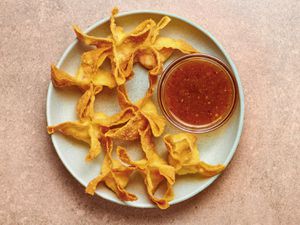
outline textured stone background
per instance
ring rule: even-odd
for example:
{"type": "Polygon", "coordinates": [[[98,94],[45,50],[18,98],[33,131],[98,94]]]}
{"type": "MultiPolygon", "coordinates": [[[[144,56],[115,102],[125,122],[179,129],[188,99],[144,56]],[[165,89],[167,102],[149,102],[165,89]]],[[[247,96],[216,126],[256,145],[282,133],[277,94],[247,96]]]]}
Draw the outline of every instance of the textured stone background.
{"type": "Polygon", "coordinates": [[[68,0],[45,0],[41,1],[1,0],[0,5],[0,92],[0,145],[1,149],[0,160],[0,224],[171,224],[300,224],[300,181],[299,177],[300,147],[300,72],[299,62],[300,18],[300,3],[295,0],[270,0],[186,1],[173,0],[133,1],[108,1],[92,0],[88,1],[68,0]],[[165,211],[127,208],[108,202],[97,197],[92,198],[84,194],[83,188],[67,171],[59,160],[45,131],[46,122],[45,113],[46,94],[49,81],[49,63],[57,62],[64,50],[75,37],[69,27],[73,22],[85,28],[101,18],[109,16],[110,9],[116,4],[124,11],[139,9],[152,9],[168,11],[195,21],[215,35],[232,57],[239,71],[244,88],[246,109],[244,130],[238,150],[225,174],[209,188],[189,201],[176,205],[165,211]]]}

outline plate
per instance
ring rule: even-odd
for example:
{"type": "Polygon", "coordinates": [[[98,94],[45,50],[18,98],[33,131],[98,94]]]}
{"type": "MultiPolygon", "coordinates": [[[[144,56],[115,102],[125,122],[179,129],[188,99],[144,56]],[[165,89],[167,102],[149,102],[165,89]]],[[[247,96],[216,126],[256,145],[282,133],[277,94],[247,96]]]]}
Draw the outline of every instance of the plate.
{"type": "MultiPolygon", "coordinates": [[[[198,135],[198,147],[201,159],[207,163],[216,164],[221,163],[228,166],[236,150],[242,131],[244,112],[244,100],[241,82],[236,68],[228,54],[216,39],[209,33],[198,25],[188,20],[172,14],[156,11],[132,11],[134,12],[120,13],[117,18],[117,23],[124,27],[125,31],[133,29],[138,23],[146,19],[151,18],[157,21],[164,15],[169,16],[172,20],[168,26],[161,31],[161,36],[184,39],[201,52],[207,54],[217,57],[229,66],[236,78],[239,92],[239,100],[234,112],[230,119],[224,126],[210,133],[198,135]]],[[[103,154],[91,163],[86,163],[84,159],[88,149],[88,146],[57,133],[51,135],[53,144],[59,157],[67,169],[83,186],[87,186],[88,182],[98,175],[103,157],[103,154]]],[[[62,90],[56,89],[50,82],[47,98],[47,121],[48,125],[54,125],[63,122],[76,120],[75,107],[77,101],[81,94],[78,90],[62,90]]],[[[176,177],[176,182],[174,186],[174,200],[170,202],[171,205],[189,199],[209,186],[218,176],[206,179],[202,179],[195,175],[189,175],[176,177]]],[[[148,199],[142,179],[138,174],[135,174],[129,184],[127,190],[137,195],[138,200],[133,202],[124,202],[119,200],[114,193],[103,185],[99,185],[96,194],[107,200],[117,203],[134,207],[149,208],[156,206],[148,199]]],[[[67,48],[56,66],[74,75],[80,63],[80,55],[89,48],[74,40],[72,44],[67,48]]],[[[131,100],[135,101],[143,97],[148,86],[147,71],[138,65],[135,65],[133,78],[126,83],[128,94],[131,100]]],[[[119,111],[115,91],[109,90],[105,90],[97,96],[95,109],[109,114],[115,113],[119,111]]],[[[96,23],[90,27],[85,32],[98,36],[106,36],[110,33],[109,28],[109,17],[96,23]]],[[[126,145],[133,159],[137,159],[142,156],[139,143],[131,142],[126,145]]],[[[166,157],[166,150],[161,138],[155,140],[158,151],[163,157],[166,157]]],[[[165,133],[175,133],[181,131],[169,124],[168,123],[165,133]]],[[[165,68],[172,61],[182,55],[178,53],[173,55],[165,64],[165,68]]],[[[159,109],[155,93],[153,99],[159,109]]]]}

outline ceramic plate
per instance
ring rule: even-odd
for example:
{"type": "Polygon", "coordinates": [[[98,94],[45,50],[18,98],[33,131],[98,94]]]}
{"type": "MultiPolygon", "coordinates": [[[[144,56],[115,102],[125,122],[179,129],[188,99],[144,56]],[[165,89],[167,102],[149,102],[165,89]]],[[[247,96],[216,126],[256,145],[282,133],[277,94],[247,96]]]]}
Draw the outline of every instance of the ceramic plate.
{"type": "MultiPolygon", "coordinates": [[[[133,11],[135,12],[121,13],[117,18],[117,23],[124,27],[127,31],[132,29],[140,22],[146,19],[151,18],[157,21],[164,15],[168,15],[172,20],[170,24],[160,32],[161,36],[184,39],[201,52],[217,57],[227,64],[234,74],[238,83],[239,95],[239,100],[231,119],[223,126],[215,131],[205,134],[198,135],[198,147],[201,159],[206,162],[212,164],[217,164],[221,163],[227,165],[232,158],[238,144],[242,130],[244,111],[244,101],[242,88],[239,76],[237,70],[229,56],[223,48],[211,34],[198,25],[178,16],[162,12],[154,11],[133,11]]],[[[88,150],[88,146],[57,133],[52,135],[52,141],[59,157],[65,166],[70,172],[83,186],[87,185],[89,181],[98,175],[103,157],[103,154],[91,163],[86,163],[84,159],[88,150]]],[[[75,90],[61,90],[55,89],[50,83],[47,99],[47,119],[48,125],[54,125],[63,122],[76,120],[75,107],[81,93],[75,90]]],[[[123,202],[118,199],[115,194],[103,185],[99,185],[96,193],[103,198],[120,204],[124,204],[130,206],[146,208],[155,207],[148,199],[142,179],[138,174],[134,174],[129,184],[127,190],[137,195],[138,200],[133,202],[123,202]]],[[[218,176],[207,179],[202,179],[195,175],[189,176],[177,176],[174,188],[175,199],[169,203],[172,205],[190,198],[208,187],[218,176]]],[[[87,48],[75,40],[66,50],[56,66],[74,75],[80,63],[80,56],[87,48]]],[[[130,99],[135,101],[143,97],[148,86],[147,71],[138,65],[135,65],[133,78],[126,85],[130,99]]],[[[97,96],[96,105],[96,111],[101,111],[108,114],[113,114],[119,111],[115,90],[105,90],[97,96]]],[[[98,36],[107,36],[109,33],[109,19],[107,18],[96,23],[86,30],[87,33],[98,36]]],[[[135,160],[142,156],[140,147],[138,142],[134,143],[115,143],[125,145],[128,149],[129,153],[135,160]]],[[[166,156],[166,149],[160,138],[156,140],[158,152],[164,157],[166,156]]],[[[168,124],[165,133],[173,133],[180,131],[168,124]]],[[[165,64],[166,66],[175,59],[181,56],[179,53],[172,56],[165,64]]],[[[156,92],[153,98],[157,105],[156,92]]]]}

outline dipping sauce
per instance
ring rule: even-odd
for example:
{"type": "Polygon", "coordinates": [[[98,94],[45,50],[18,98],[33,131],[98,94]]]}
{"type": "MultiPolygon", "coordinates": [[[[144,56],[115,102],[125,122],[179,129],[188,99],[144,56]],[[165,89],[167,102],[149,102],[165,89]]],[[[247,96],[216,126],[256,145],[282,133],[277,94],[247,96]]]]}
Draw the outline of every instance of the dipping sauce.
{"type": "Polygon", "coordinates": [[[224,120],[230,113],[234,105],[235,99],[235,88],[233,80],[227,69],[212,58],[202,58],[192,57],[181,61],[170,68],[165,77],[160,91],[161,96],[160,100],[165,112],[176,121],[187,126],[194,127],[208,127],[211,125],[215,125],[220,121],[224,120]]]}

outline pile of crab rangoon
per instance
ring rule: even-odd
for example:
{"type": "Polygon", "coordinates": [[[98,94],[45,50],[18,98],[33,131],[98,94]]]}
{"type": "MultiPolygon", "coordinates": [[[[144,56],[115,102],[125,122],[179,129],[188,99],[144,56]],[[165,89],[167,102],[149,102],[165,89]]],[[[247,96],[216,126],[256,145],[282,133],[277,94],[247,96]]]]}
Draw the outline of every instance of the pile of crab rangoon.
{"type": "Polygon", "coordinates": [[[175,40],[171,38],[159,36],[159,32],[170,22],[170,17],[164,16],[158,23],[151,19],[141,22],[132,32],[125,32],[122,27],[116,25],[115,15],[119,12],[115,7],[112,12],[110,23],[111,36],[105,37],[96,37],[85,34],[75,25],[74,29],[77,39],[85,45],[94,46],[92,50],[82,53],[81,62],[76,76],[71,75],[52,65],[51,70],[52,83],[57,88],[63,88],[75,87],[83,93],[78,101],[76,109],[78,120],[73,122],[66,122],[53,126],[48,126],[48,134],[58,132],[84,142],[89,145],[89,150],[86,156],[86,161],[94,160],[100,154],[105,154],[99,175],[89,182],[86,188],[88,194],[94,195],[98,184],[103,183],[115,193],[120,200],[127,201],[134,201],[138,199],[134,194],[127,191],[126,187],[130,180],[132,173],[137,172],[142,175],[148,196],[159,208],[164,209],[169,207],[169,203],[174,197],[172,188],[175,182],[175,176],[181,176],[187,174],[198,174],[204,177],[211,177],[224,170],[224,165],[210,165],[200,160],[195,136],[188,133],[166,134],[163,138],[168,154],[167,161],[158,154],[154,142],[154,138],[158,138],[163,134],[166,122],[163,116],[159,115],[152,98],[158,75],[162,72],[163,64],[171,55],[175,51],[179,51],[185,54],[199,52],[183,40],[175,40]],[[144,97],[134,103],[130,101],[127,95],[125,85],[126,81],[133,76],[133,67],[134,63],[139,63],[149,71],[149,87],[144,97]],[[107,115],[101,112],[94,112],[94,106],[95,98],[105,87],[116,90],[121,111],[114,115],[107,115]],[[142,150],[145,157],[137,161],[131,160],[125,147],[112,145],[116,139],[127,141],[140,140],[142,150]],[[164,195],[158,198],[154,193],[162,183],[166,186],[164,195]],[[106,59],[110,62],[111,70],[102,69],[102,64],[106,59]],[[116,151],[118,158],[112,156],[113,151],[116,151]]]}

